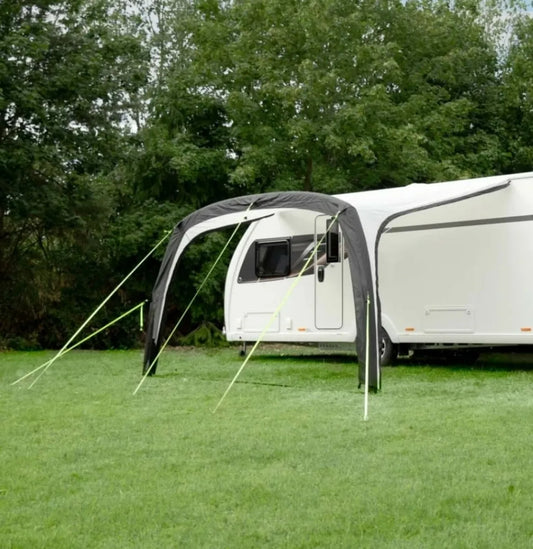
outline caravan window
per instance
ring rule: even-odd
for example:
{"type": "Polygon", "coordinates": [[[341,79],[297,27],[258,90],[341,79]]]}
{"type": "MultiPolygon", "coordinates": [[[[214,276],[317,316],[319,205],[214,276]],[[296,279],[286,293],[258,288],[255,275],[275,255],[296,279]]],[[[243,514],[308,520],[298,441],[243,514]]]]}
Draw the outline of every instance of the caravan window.
{"type": "Polygon", "coordinates": [[[329,219],[327,225],[328,229],[326,241],[326,259],[327,263],[332,263],[340,261],[340,256],[339,252],[340,248],[339,235],[339,222],[333,219],[329,219]]]}
{"type": "Polygon", "coordinates": [[[290,272],[290,243],[288,238],[283,240],[256,242],[255,255],[255,275],[260,278],[277,277],[281,277],[288,276],[290,272]]]}

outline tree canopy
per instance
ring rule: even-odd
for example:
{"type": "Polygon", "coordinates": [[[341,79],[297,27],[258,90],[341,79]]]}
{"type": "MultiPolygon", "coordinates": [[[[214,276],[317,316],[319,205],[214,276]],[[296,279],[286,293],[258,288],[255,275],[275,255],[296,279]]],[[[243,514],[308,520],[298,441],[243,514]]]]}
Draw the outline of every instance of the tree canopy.
{"type": "Polygon", "coordinates": [[[212,122],[228,129],[227,149],[233,162],[229,178],[232,190],[301,189],[329,192],[405,184],[412,181],[430,181],[497,172],[503,168],[495,117],[501,118],[499,88],[501,84],[497,40],[486,32],[485,20],[480,16],[476,2],[430,2],[310,0],[304,1],[242,0],[229,3],[206,1],[196,3],[196,10],[185,23],[189,31],[186,45],[188,64],[181,63],[168,79],[167,116],[176,104],[213,102],[217,113],[212,122]]]}
{"type": "Polygon", "coordinates": [[[101,230],[113,214],[112,190],[106,177],[124,155],[128,122],[138,92],[147,80],[147,57],[132,23],[115,3],[107,0],[38,1],[4,0],[0,6],[0,265],[2,314],[0,324],[2,334],[35,334],[42,338],[44,320],[64,297],[63,289],[76,287],[81,296],[92,291],[82,276],[84,263],[92,257],[101,258],[101,230]]]}

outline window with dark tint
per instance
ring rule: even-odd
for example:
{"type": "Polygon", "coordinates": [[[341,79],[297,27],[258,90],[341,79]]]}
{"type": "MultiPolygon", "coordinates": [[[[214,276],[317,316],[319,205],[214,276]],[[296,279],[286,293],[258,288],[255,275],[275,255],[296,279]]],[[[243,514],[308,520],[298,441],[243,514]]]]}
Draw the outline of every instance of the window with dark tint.
{"type": "Polygon", "coordinates": [[[290,252],[289,239],[274,241],[256,242],[255,255],[255,275],[260,278],[273,277],[281,277],[288,276],[290,272],[290,252]]]}
{"type": "Polygon", "coordinates": [[[328,220],[328,229],[326,241],[327,243],[326,245],[327,263],[340,262],[339,253],[339,228],[338,221],[332,218],[328,220]]]}

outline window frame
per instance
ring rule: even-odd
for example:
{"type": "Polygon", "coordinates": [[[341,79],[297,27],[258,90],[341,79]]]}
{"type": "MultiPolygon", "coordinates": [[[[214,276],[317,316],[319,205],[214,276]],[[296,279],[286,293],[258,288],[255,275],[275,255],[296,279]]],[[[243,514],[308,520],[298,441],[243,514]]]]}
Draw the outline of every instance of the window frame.
{"type": "Polygon", "coordinates": [[[258,240],[255,242],[254,265],[255,274],[258,279],[265,279],[284,278],[289,276],[291,268],[291,238],[283,238],[279,239],[258,240]],[[286,250],[286,261],[283,270],[272,270],[268,271],[260,264],[265,262],[265,257],[260,258],[261,251],[269,246],[272,247],[279,247],[283,246],[286,250]]]}

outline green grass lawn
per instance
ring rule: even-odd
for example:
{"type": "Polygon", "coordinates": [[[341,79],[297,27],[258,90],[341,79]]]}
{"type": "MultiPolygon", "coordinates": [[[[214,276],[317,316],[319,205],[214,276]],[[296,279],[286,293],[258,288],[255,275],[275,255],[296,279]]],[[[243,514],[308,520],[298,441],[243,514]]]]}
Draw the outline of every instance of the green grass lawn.
{"type": "Polygon", "coordinates": [[[384,369],[383,391],[370,397],[370,420],[363,422],[363,395],[356,382],[356,368],[351,357],[329,357],[304,348],[308,356],[298,356],[282,348],[261,346],[216,414],[212,411],[242,362],[235,349],[168,351],[161,360],[157,376],[146,380],[136,397],[132,394],[140,378],[141,351],[73,352],[60,360],[29,390],[27,381],[14,386],[10,383],[53,355],[46,352],[0,354],[0,548],[231,548],[284,547],[288,548],[431,547],[512,548],[533,547],[533,466],[531,426],[533,422],[533,361],[531,357],[491,356],[475,367],[447,366],[402,366],[384,369]]]}

